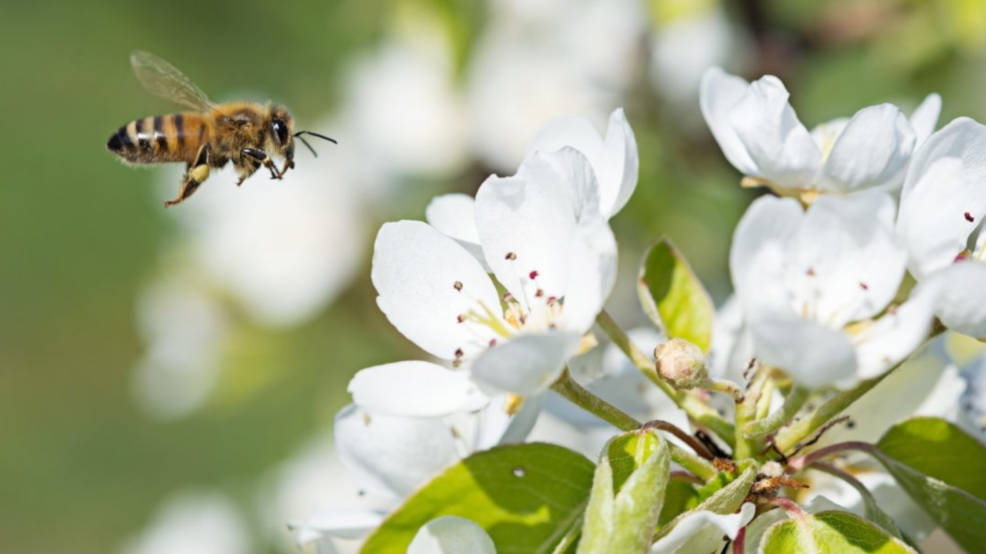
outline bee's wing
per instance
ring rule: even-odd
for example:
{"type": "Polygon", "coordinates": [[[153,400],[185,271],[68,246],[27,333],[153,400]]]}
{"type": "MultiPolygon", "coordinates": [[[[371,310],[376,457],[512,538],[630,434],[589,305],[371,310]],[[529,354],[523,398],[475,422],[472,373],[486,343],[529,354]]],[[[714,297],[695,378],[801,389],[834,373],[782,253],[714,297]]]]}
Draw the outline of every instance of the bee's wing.
{"type": "Polygon", "coordinates": [[[145,89],[153,94],[198,111],[205,111],[212,107],[212,103],[202,91],[183,73],[166,61],[154,55],[144,51],[134,51],[131,55],[130,60],[136,76],[145,89]]]}

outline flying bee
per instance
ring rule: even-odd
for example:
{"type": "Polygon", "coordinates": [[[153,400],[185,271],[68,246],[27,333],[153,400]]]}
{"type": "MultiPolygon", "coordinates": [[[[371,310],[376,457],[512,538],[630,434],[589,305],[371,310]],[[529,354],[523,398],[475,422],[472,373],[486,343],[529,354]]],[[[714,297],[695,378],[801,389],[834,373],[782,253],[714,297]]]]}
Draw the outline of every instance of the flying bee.
{"type": "Polygon", "coordinates": [[[134,51],[129,59],[138,80],[152,94],[165,98],[196,111],[146,117],[131,121],[118,129],[107,141],[107,148],[129,164],[151,164],[171,162],[186,162],[186,168],[177,197],[164,203],[166,207],[178,204],[193,194],[208,177],[212,168],[221,168],[231,161],[238,173],[238,186],[262,166],[269,170],[272,179],[282,179],[286,171],[294,167],[295,137],[299,140],[316,156],[315,150],[302,136],[309,135],[336,143],[332,138],[307,130],[294,131],[294,120],[282,106],[241,101],[215,104],[185,75],[169,63],[147,52],[134,51]],[[272,158],[272,154],[284,159],[283,167],[278,169],[272,158]]]}

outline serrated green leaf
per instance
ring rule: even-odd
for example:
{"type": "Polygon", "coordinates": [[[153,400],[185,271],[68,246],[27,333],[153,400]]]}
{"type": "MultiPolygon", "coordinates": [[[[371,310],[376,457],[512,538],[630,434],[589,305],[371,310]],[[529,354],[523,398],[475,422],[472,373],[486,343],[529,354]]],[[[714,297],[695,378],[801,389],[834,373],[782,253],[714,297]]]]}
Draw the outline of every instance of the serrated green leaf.
{"type": "Polygon", "coordinates": [[[866,553],[897,554],[914,553],[912,549],[903,542],[891,536],[875,525],[849,512],[833,511],[825,511],[813,515],[809,514],[777,522],[765,532],[760,551],[764,554],[816,553],[861,554],[866,553]]]}
{"type": "Polygon", "coordinates": [[[578,550],[579,554],[642,553],[647,552],[660,515],[669,474],[670,456],[668,446],[654,429],[643,429],[625,433],[612,439],[607,445],[596,471],[592,494],[587,511],[578,550]]]}
{"type": "Polygon", "coordinates": [[[365,542],[361,551],[365,554],[404,552],[419,528],[429,521],[443,515],[454,515],[472,519],[489,534],[501,554],[525,552],[548,554],[581,516],[588,500],[594,468],[593,463],[581,455],[556,445],[541,443],[529,443],[499,447],[474,454],[454,465],[420,489],[382,523],[365,542]]]}
{"type": "Polygon", "coordinates": [[[659,241],[649,249],[645,256],[639,273],[638,286],[638,296],[645,312],[660,329],[670,338],[679,338],[689,341],[707,353],[709,348],[714,317],[714,306],[709,295],[686,261],[666,238],[659,241]]]}
{"type": "Polygon", "coordinates": [[[874,453],[905,491],[939,524],[961,545],[969,551],[975,551],[986,543],[986,472],[986,448],[952,424],[939,418],[919,417],[899,423],[886,432],[877,444],[874,453]]]}

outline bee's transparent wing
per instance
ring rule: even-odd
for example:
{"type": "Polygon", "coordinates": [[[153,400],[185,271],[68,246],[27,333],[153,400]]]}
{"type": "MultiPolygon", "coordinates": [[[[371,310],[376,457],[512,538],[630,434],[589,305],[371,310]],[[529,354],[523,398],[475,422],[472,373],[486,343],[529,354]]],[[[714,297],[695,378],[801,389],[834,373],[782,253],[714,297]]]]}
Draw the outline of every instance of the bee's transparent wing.
{"type": "Polygon", "coordinates": [[[136,76],[145,89],[153,94],[198,111],[204,111],[212,107],[212,103],[202,91],[184,74],[168,62],[150,53],[143,51],[134,51],[131,55],[130,60],[136,76]]]}

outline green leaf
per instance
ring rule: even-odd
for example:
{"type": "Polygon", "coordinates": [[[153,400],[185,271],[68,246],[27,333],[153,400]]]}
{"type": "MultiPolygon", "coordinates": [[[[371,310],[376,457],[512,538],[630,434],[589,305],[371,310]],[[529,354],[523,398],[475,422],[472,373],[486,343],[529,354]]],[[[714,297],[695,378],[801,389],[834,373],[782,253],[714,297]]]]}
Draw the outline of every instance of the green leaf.
{"type": "Polygon", "coordinates": [[[891,427],[878,441],[877,446],[881,452],[927,475],[964,490],[986,502],[986,447],[951,423],[943,419],[931,417],[915,417],[891,427]]]}
{"type": "Polygon", "coordinates": [[[520,553],[548,553],[579,520],[588,501],[594,466],[587,458],[560,446],[540,442],[499,447],[476,453],[454,465],[420,489],[382,523],[365,542],[361,551],[365,554],[404,552],[421,526],[442,515],[454,515],[472,519],[489,534],[501,554],[520,553]]]}
{"type": "Polygon", "coordinates": [[[638,283],[638,295],[645,312],[657,326],[661,328],[669,338],[679,338],[689,341],[707,353],[709,348],[714,317],[714,307],[709,295],[686,261],[665,237],[651,247],[645,256],[640,271],[638,283]]]}
{"type": "Polygon", "coordinates": [[[659,520],[659,525],[661,528],[680,514],[698,505],[699,501],[699,496],[694,487],[689,481],[672,478],[669,482],[665,492],[665,499],[659,520]]]}
{"type": "Polygon", "coordinates": [[[952,424],[939,418],[919,417],[899,423],[886,432],[877,444],[874,453],[905,491],[939,524],[961,545],[969,551],[977,551],[986,541],[986,471],[986,448],[952,424]]]}
{"type": "Polygon", "coordinates": [[[613,552],[638,553],[642,554],[649,549],[653,533],[658,523],[669,473],[670,457],[668,446],[654,429],[643,429],[621,434],[608,443],[595,474],[592,493],[586,513],[578,554],[605,554],[613,552]]]}
{"type": "Polygon", "coordinates": [[[760,551],[764,554],[786,554],[794,552],[843,553],[849,554],[860,553],[875,553],[886,554],[909,553],[915,552],[902,541],[889,535],[879,527],[849,512],[833,511],[825,511],[813,515],[805,514],[775,523],[765,532],[760,551]]]}

